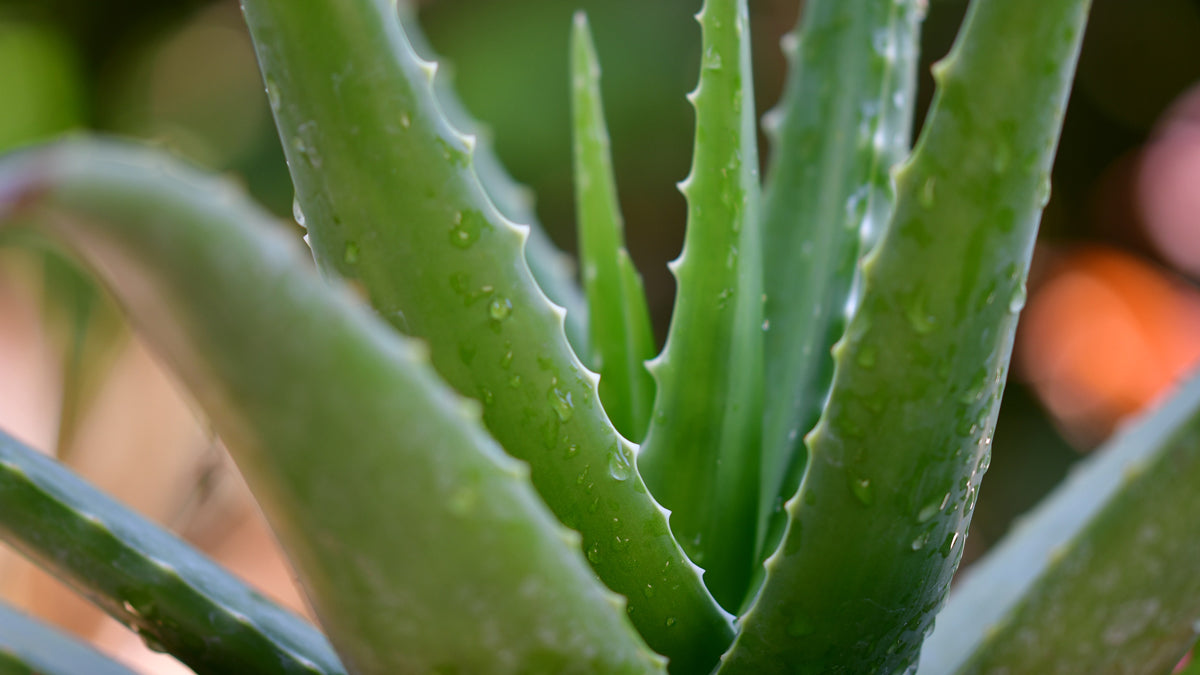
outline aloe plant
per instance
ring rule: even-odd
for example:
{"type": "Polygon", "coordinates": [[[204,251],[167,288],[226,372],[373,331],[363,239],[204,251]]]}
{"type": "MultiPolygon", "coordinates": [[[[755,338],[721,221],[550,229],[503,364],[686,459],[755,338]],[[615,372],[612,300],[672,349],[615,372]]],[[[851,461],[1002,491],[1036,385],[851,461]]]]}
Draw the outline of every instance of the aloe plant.
{"type": "MultiPolygon", "coordinates": [[[[471,123],[436,72],[409,10],[386,0],[243,0],[243,7],[296,190],[296,215],[321,275],[313,274],[300,247],[234,186],[155,152],[112,141],[74,138],[0,158],[0,222],[57,240],[90,268],[184,382],[232,452],[300,576],[321,630],[269,604],[200,556],[15,441],[0,436],[0,536],[196,672],[365,673],[893,673],[920,672],[1166,672],[1196,640],[1200,593],[1191,574],[1200,399],[1197,382],[1098,458],[1001,546],[946,608],[951,625],[933,626],[959,562],[990,447],[1034,240],[1089,4],[1088,0],[974,0],[952,53],[934,68],[939,91],[915,147],[909,149],[921,0],[810,0],[784,47],[793,70],[781,106],[766,119],[773,146],[766,178],[760,178],[746,0],[707,0],[697,18],[703,32],[693,169],[680,186],[688,202],[688,233],[674,271],[680,286],[665,348],[655,356],[642,285],[626,251],[599,90],[600,70],[584,16],[575,17],[571,53],[582,289],[543,240],[486,143],[462,132],[471,123]]],[[[15,649],[0,640],[0,665],[54,673],[119,671],[94,654],[5,610],[4,630],[37,637],[15,649]]]]}

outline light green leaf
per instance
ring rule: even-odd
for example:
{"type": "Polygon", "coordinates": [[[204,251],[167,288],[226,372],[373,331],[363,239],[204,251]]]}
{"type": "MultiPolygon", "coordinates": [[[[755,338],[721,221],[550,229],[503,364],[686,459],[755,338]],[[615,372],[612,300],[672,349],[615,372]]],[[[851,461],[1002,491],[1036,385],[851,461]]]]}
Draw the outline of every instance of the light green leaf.
{"type": "Polygon", "coordinates": [[[640,278],[624,246],[622,220],[616,194],[608,133],[604,120],[600,94],[598,62],[584,13],[576,14],[571,41],[575,182],[581,253],[589,309],[590,342],[594,350],[593,363],[599,364],[600,379],[599,392],[606,411],[618,430],[629,439],[640,442],[646,433],[654,400],[655,384],[644,364],[653,357],[655,348],[645,294],[640,278]]]}
{"type": "Polygon", "coordinates": [[[979,483],[989,460],[991,439],[1041,209],[1048,194],[1048,178],[1089,5],[1088,0],[974,0],[953,52],[934,69],[939,90],[914,156],[897,172],[896,209],[883,238],[863,263],[863,301],[834,350],[835,370],[830,398],[815,430],[808,437],[809,467],[797,495],[787,502],[789,523],[782,545],[767,559],[767,578],[752,608],[740,619],[741,633],[722,663],[722,673],[760,673],[781,662],[800,672],[898,672],[912,666],[959,561],[979,483]]]}
{"type": "MultiPolygon", "coordinates": [[[[525,257],[534,278],[550,300],[567,310],[564,329],[571,344],[582,359],[589,354],[588,329],[588,310],[575,276],[575,265],[570,256],[558,249],[537,220],[531,190],[518,183],[507,173],[492,145],[490,131],[471,116],[453,89],[451,78],[444,73],[434,80],[434,93],[447,120],[460,132],[476,138],[473,155],[474,169],[484,190],[502,215],[512,221],[529,226],[529,236],[525,244],[525,257]]],[[[416,53],[425,60],[436,61],[438,57],[422,33],[410,0],[400,0],[398,8],[404,30],[416,53]]]]}
{"type": "Polygon", "coordinates": [[[764,338],[766,369],[759,561],[777,547],[785,522],[782,502],[796,492],[807,460],[802,438],[815,426],[827,395],[834,367],[830,349],[841,336],[854,304],[851,292],[860,257],[881,234],[894,204],[890,170],[909,153],[921,7],[919,0],[811,0],[804,5],[801,24],[782,42],[789,64],[788,82],[779,106],[763,118],[774,147],[764,193],[762,216],[766,332],[764,338]]]}
{"type": "Polygon", "coordinates": [[[745,0],[708,0],[697,17],[703,31],[700,82],[689,98],[696,109],[696,132],[692,171],[680,188],[688,202],[688,225],[682,254],[671,266],[679,286],[665,350],[650,366],[659,388],[651,426],[638,461],[653,492],[672,513],[671,528],[693,560],[706,570],[705,581],[723,607],[735,611],[743,601],[753,565],[754,527],[758,498],[763,376],[761,251],[758,230],[759,183],[749,26],[745,0]]]}
{"type": "Polygon", "coordinates": [[[651,498],[634,467],[633,448],[611,425],[598,398],[595,375],[582,366],[564,337],[562,311],[548,302],[531,276],[522,253],[526,232],[503,218],[490,202],[474,172],[470,141],[449,126],[432,92],[433,66],[416,58],[388,0],[348,0],[336,3],[300,3],[289,0],[247,0],[243,3],[314,252],[321,269],[361,281],[379,314],[401,330],[427,341],[433,366],[458,392],[481,401],[486,427],[510,454],[529,463],[535,488],[562,522],[583,534],[583,550],[602,581],[629,599],[629,616],[652,648],[669,657],[676,672],[708,672],[732,637],[731,627],[670,534],[662,508],[651,498]]]}
{"type": "Polygon", "coordinates": [[[96,271],[146,337],[188,387],[226,442],[295,567],[323,626],[349,671],[365,675],[441,671],[481,673],[661,673],[661,659],[647,649],[626,619],[620,600],[598,582],[579,550],[579,537],[557,522],[528,483],[528,470],[487,437],[479,423],[479,411],[440,382],[418,343],[397,335],[344,291],[327,286],[310,271],[295,243],[231,185],[144,152],[112,144],[75,142],[9,158],[0,163],[0,207],[63,242],[96,271]]]}

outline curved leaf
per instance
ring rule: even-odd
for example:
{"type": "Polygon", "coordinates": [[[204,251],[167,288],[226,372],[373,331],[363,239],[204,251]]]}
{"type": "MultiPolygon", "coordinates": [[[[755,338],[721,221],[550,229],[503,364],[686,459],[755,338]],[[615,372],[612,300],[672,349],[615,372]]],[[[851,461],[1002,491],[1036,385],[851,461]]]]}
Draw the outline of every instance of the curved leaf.
{"type": "Polygon", "coordinates": [[[330,288],[311,272],[294,243],[231,185],[141,151],[108,144],[75,141],[0,162],[0,212],[12,211],[65,243],[95,270],[199,401],[233,454],[296,568],[323,625],[349,671],[363,674],[444,671],[483,673],[567,672],[661,673],[661,659],[646,648],[621,611],[622,602],[598,582],[579,551],[579,538],[556,521],[528,483],[528,471],[488,438],[480,427],[478,406],[469,405],[439,380],[418,343],[398,336],[341,290],[330,288]]]}
{"type": "Polygon", "coordinates": [[[582,366],[564,337],[562,311],[548,302],[531,276],[522,254],[525,231],[504,219],[488,199],[473,171],[471,141],[449,127],[432,93],[433,66],[419,60],[408,43],[389,0],[347,0],[331,4],[288,0],[247,0],[243,3],[318,264],[323,269],[360,280],[380,315],[405,332],[428,341],[432,365],[458,392],[481,401],[486,427],[510,454],[529,462],[535,487],[562,522],[582,533],[584,551],[602,581],[628,598],[630,617],[652,648],[669,657],[676,672],[708,672],[732,637],[729,623],[672,537],[663,510],[648,493],[634,466],[633,447],[618,434],[600,406],[595,375],[582,366]]]}

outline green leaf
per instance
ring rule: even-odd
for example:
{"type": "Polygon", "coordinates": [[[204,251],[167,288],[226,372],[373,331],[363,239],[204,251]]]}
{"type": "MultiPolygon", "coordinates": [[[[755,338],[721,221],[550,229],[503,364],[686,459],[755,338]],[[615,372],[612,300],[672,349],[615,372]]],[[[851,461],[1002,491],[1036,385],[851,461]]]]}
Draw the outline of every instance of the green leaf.
{"type": "Polygon", "coordinates": [[[617,429],[630,440],[641,441],[645,436],[654,400],[655,384],[644,364],[653,357],[655,348],[648,307],[641,280],[624,246],[623,229],[612,166],[609,138],[603,115],[599,82],[599,65],[585,15],[581,12],[575,16],[571,42],[575,185],[584,281],[590,313],[589,320],[591,342],[594,352],[592,363],[599,364],[601,401],[617,429]]]}
{"type": "Polygon", "coordinates": [[[419,60],[410,47],[388,0],[348,0],[336,3],[299,3],[288,0],[245,0],[244,6],[318,264],[322,269],[359,279],[380,315],[405,332],[428,341],[434,367],[459,392],[482,401],[486,427],[509,453],[530,463],[534,485],[560,520],[583,535],[583,549],[602,581],[629,599],[630,617],[652,648],[669,657],[674,672],[708,672],[733,635],[728,618],[714,602],[670,533],[662,508],[651,498],[634,466],[633,447],[616,432],[598,400],[595,375],[581,365],[563,335],[561,310],[547,302],[521,256],[526,232],[503,218],[488,199],[473,170],[470,141],[453,130],[441,114],[431,88],[433,67],[419,60]]]}
{"type": "Polygon", "coordinates": [[[723,606],[735,611],[742,603],[751,574],[755,533],[752,525],[757,511],[762,410],[762,288],[758,226],[759,185],[749,27],[745,0],[708,0],[698,15],[703,34],[700,82],[689,98],[696,110],[696,134],[692,172],[680,187],[688,203],[688,223],[682,254],[671,266],[679,287],[664,352],[650,366],[659,388],[652,421],[638,463],[655,495],[672,511],[671,526],[691,558],[706,570],[705,581],[723,606]]]}
{"type": "Polygon", "coordinates": [[[1200,512],[1200,392],[1200,377],[1195,377],[1169,399],[1123,431],[1074,470],[1070,477],[1019,523],[1012,532],[969,570],[938,617],[937,625],[922,651],[920,673],[932,675],[956,673],[1168,673],[1200,634],[1200,579],[1194,571],[1200,557],[1200,540],[1195,535],[1200,512]]]}
{"type": "Polygon", "coordinates": [[[159,650],[169,652],[198,673],[270,673],[341,674],[346,672],[323,635],[302,619],[268,601],[189,546],[103,494],[55,462],[0,431],[0,538],[71,586],[159,650]]]}
{"type": "Polygon", "coordinates": [[[797,491],[806,461],[803,437],[815,425],[827,395],[833,371],[832,346],[842,334],[854,301],[850,296],[860,257],[881,234],[894,202],[889,170],[906,156],[910,145],[921,5],[917,0],[812,0],[804,5],[801,23],[782,43],[790,68],[781,104],[763,119],[775,146],[763,196],[762,220],[765,315],[771,329],[764,333],[765,373],[765,403],[758,556],[761,561],[777,547],[784,526],[783,501],[797,491]]]}
{"type": "Polygon", "coordinates": [[[135,675],[130,670],[71,637],[13,609],[4,603],[0,603],[0,674],[9,675],[135,675]]]}
{"type": "MultiPolygon", "coordinates": [[[[470,115],[454,91],[451,78],[444,73],[434,81],[434,92],[442,112],[454,128],[476,138],[473,155],[474,168],[483,188],[500,213],[511,221],[527,225],[530,229],[524,253],[532,275],[549,299],[566,310],[564,330],[576,353],[582,356],[589,355],[588,310],[581,291],[575,280],[575,265],[570,256],[558,249],[537,220],[531,190],[517,183],[507,172],[493,149],[489,131],[470,115]]],[[[399,15],[406,35],[420,57],[431,61],[439,59],[421,31],[415,12],[408,0],[402,0],[398,5],[399,15]]]]}
{"type": "Polygon", "coordinates": [[[795,671],[895,672],[911,666],[958,563],[980,479],[988,463],[991,438],[1040,213],[1048,194],[1048,177],[1087,12],[1088,0],[975,0],[951,55],[934,69],[939,90],[920,142],[909,162],[897,172],[897,207],[882,240],[863,263],[863,301],[834,350],[835,370],[830,399],[815,430],[808,436],[809,468],[798,493],[786,506],[790,522],[781,547],[767,561],[767,579],[721,669],[725,673],[763,673],[771,664],[790,663],[795,671]]]}
{"type": "Polygon", "coordinates": [[[440,382],[420,344],[397,335],[340,289],[331,288],[313,274],[292,239],[231,185],[134,149],[79,141],[0,162],[0,214],[8,208],[69,246],[99,275],[196,398],[231,451],[294,565],[333,644],[350,671],[361,674],[445,671],[481,673],[549,672],[661,673],[661,658],[648,651],[625,617],[621,601],[598,582],[579,550],[579,538],[556,521],[528,483],[528,471],[488,438],[479,425],[479,411],[440,382]]]}

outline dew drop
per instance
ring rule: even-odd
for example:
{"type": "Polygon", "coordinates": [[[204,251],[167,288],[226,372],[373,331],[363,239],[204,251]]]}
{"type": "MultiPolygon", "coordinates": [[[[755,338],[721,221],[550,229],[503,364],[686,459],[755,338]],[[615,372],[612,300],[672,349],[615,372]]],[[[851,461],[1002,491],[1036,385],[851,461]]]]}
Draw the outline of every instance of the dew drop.
{"type": "Polygon", "coordinates": [[[946,499],[948,499],[949,495],[948,493],[945,498],[940,502],[931,502],[923,507],[919,512],[917,516],[917,523],[926,523],[939,513],[946,503],[946,499]]]}
{"type": "Polygon", "coordinates": [[[344,246],[343,257],[344,262],[348,265],[356,265],[359,260],[359,248],[356,242],[352,241],[347,241],[344,246]]]}
{"type": "Polygon", "coordinates": [[[589,561],[594,564],[598,563],[601,558],[600,553],[599,543],[594,543],[589,548],[586,555],[589,561]]]}
{"type": "Polygon", "coordinates": [[[915,538],[911,543],[911,549],[914,551],[918,551],[925,547],[930,537],[931,533],[930,531],[926,531],[915,538]]]}
{"type": "Polygon", "coordinates": [[[280,107],[281,102],[276,82],[272,78],[268,77],[266,79],[266,92],[270,106],[273,111],[277,111],[280,107]]]}
{"type": "Polygon", "coordinates": [[[565,451],[565,456],[567,459],[571,459],[577,456],[579,451],[577,444],[569,444],[565,451]]]}
{"type": "Polygon", "coordinates": [[[717,309],[719,310],[724,309],[727,305],[729,300],[732,296],[732,289],[726,288],[718,293],[717,298],[717,309]]]}
{"type": "Polygon", "coordinates": [[[1009,311],[1014,314],[1020,312],[1026,304],[1027,294],[1025,284],[1021,282],[1014,291],[1009,300],[1008,307],[1009,311]]]}
{"type": "Polygon", "coordinates": [[[552,408],[560,421],[565,422],[569,421],[573,415],[573,404],[570,392],[564,392],[560,389],[556,387],[551,387],[547,393],[547,398],[550,403],[552,408]]]}
{"type": "Polygon", "coordinates": [[[665,625],[669,628],[675,625],[677,621],[675,617],[668,617],[665,621],[665,625]]]}
{"type": "Polygon", "coordinates": [[[483,387],[479,387],[479,400],[485,405],[491,405],[494,401],[494,396],[490,389],[483,387]]]}
{"type": "Polygon", "coordinates": [[[652,584],[647,584],[643,589],[643,593],[646,598],[653,598],[655,594],[655,590],[652,584]]]}
{"type": "Polygon", "coordinates": [[[499,364],[502,368],[506,370],[510,368],[514,357],[514,354],[511,347],[507,348],[505,353],[500,360],[499,364]]]}
{"type": "Polygon", "coordinates": [[[502,321],[506,319],[511,315],[512,309],[512,302],[507,297],[496,295],[489,304],[488,309],[489,316],[495,321],[502,321]]]}
{"type": "Polygon", "coordinates": [[[720,53],[715,50],[710,46],[705,53],[703,61],[703,68],[711,70],[716,70],[722,68],[722,61],[720,53]]]}
{"type": "Polygon", "coordinates": [[[850,476],[849,486],[852,493],[858,501],[864,505],[869,506],[874,503],[874,496],[869,478],[850,476]]]}
{"type": "Polygon", "coordinates": [[[943,557],[948,557],[956,544],[960,535],[958,532],[950,532],[947,536],[939,550],[939,551],[943,557]]]}
{"type": "Polygon", "coordinates": [[[454,219],[454,227],[450,230],[449,239],[452,245],[463,250],[469,249],[480,237],[484,229],[490,228],[490,225],[478,211],[456,212],[454,219]]]}
{"type": "Polygon", "coordinates": [[[932,177],[925,179],[920,192],[919,199],[920,204],[927,209],[932,207],[935,202],[936,179],[932,177]]]}
{"type": "Polygon", "coordinates": [[[401,114],[400,119],[401,126],[406,129],[410,128],[411,124],[411,119],[408,113],[406,112],[401,114]]]}
{"type": "Polygon", "coordinates": [[[624,481],[628,479],[632,473],[632,462],[627,449],[623,444],[617,443],[610,449],[608,467],[609,473],[615,480],[624,481]]]}
{"type": "Polygon", "coordinates": [[[460,358],[464,366],[470,367],[471,363],[475,357],[477,352],[477,346],[464,343],[460,343],[458,349],[460,358]]]}
{"type": "Polygon", "coordinates": [[[1043,174],[1037,186],[1037,198],[1039,207],[1044,208],[1050,201],[1052,190],[1051,178],[1049,174],[1043,174]]]}
{"type": "Polygon", "coordinates": [[[293,217],[295,221],[300,227],[307,228],[306,219],[298,199],[293,199],[293,217]]]}
{"type": "Polygon", "coordinates": [[[508,384],[510,388],[516,389],[520,387],[521,383],[521,375],[513,375],[509,380],[508,384]]]}

